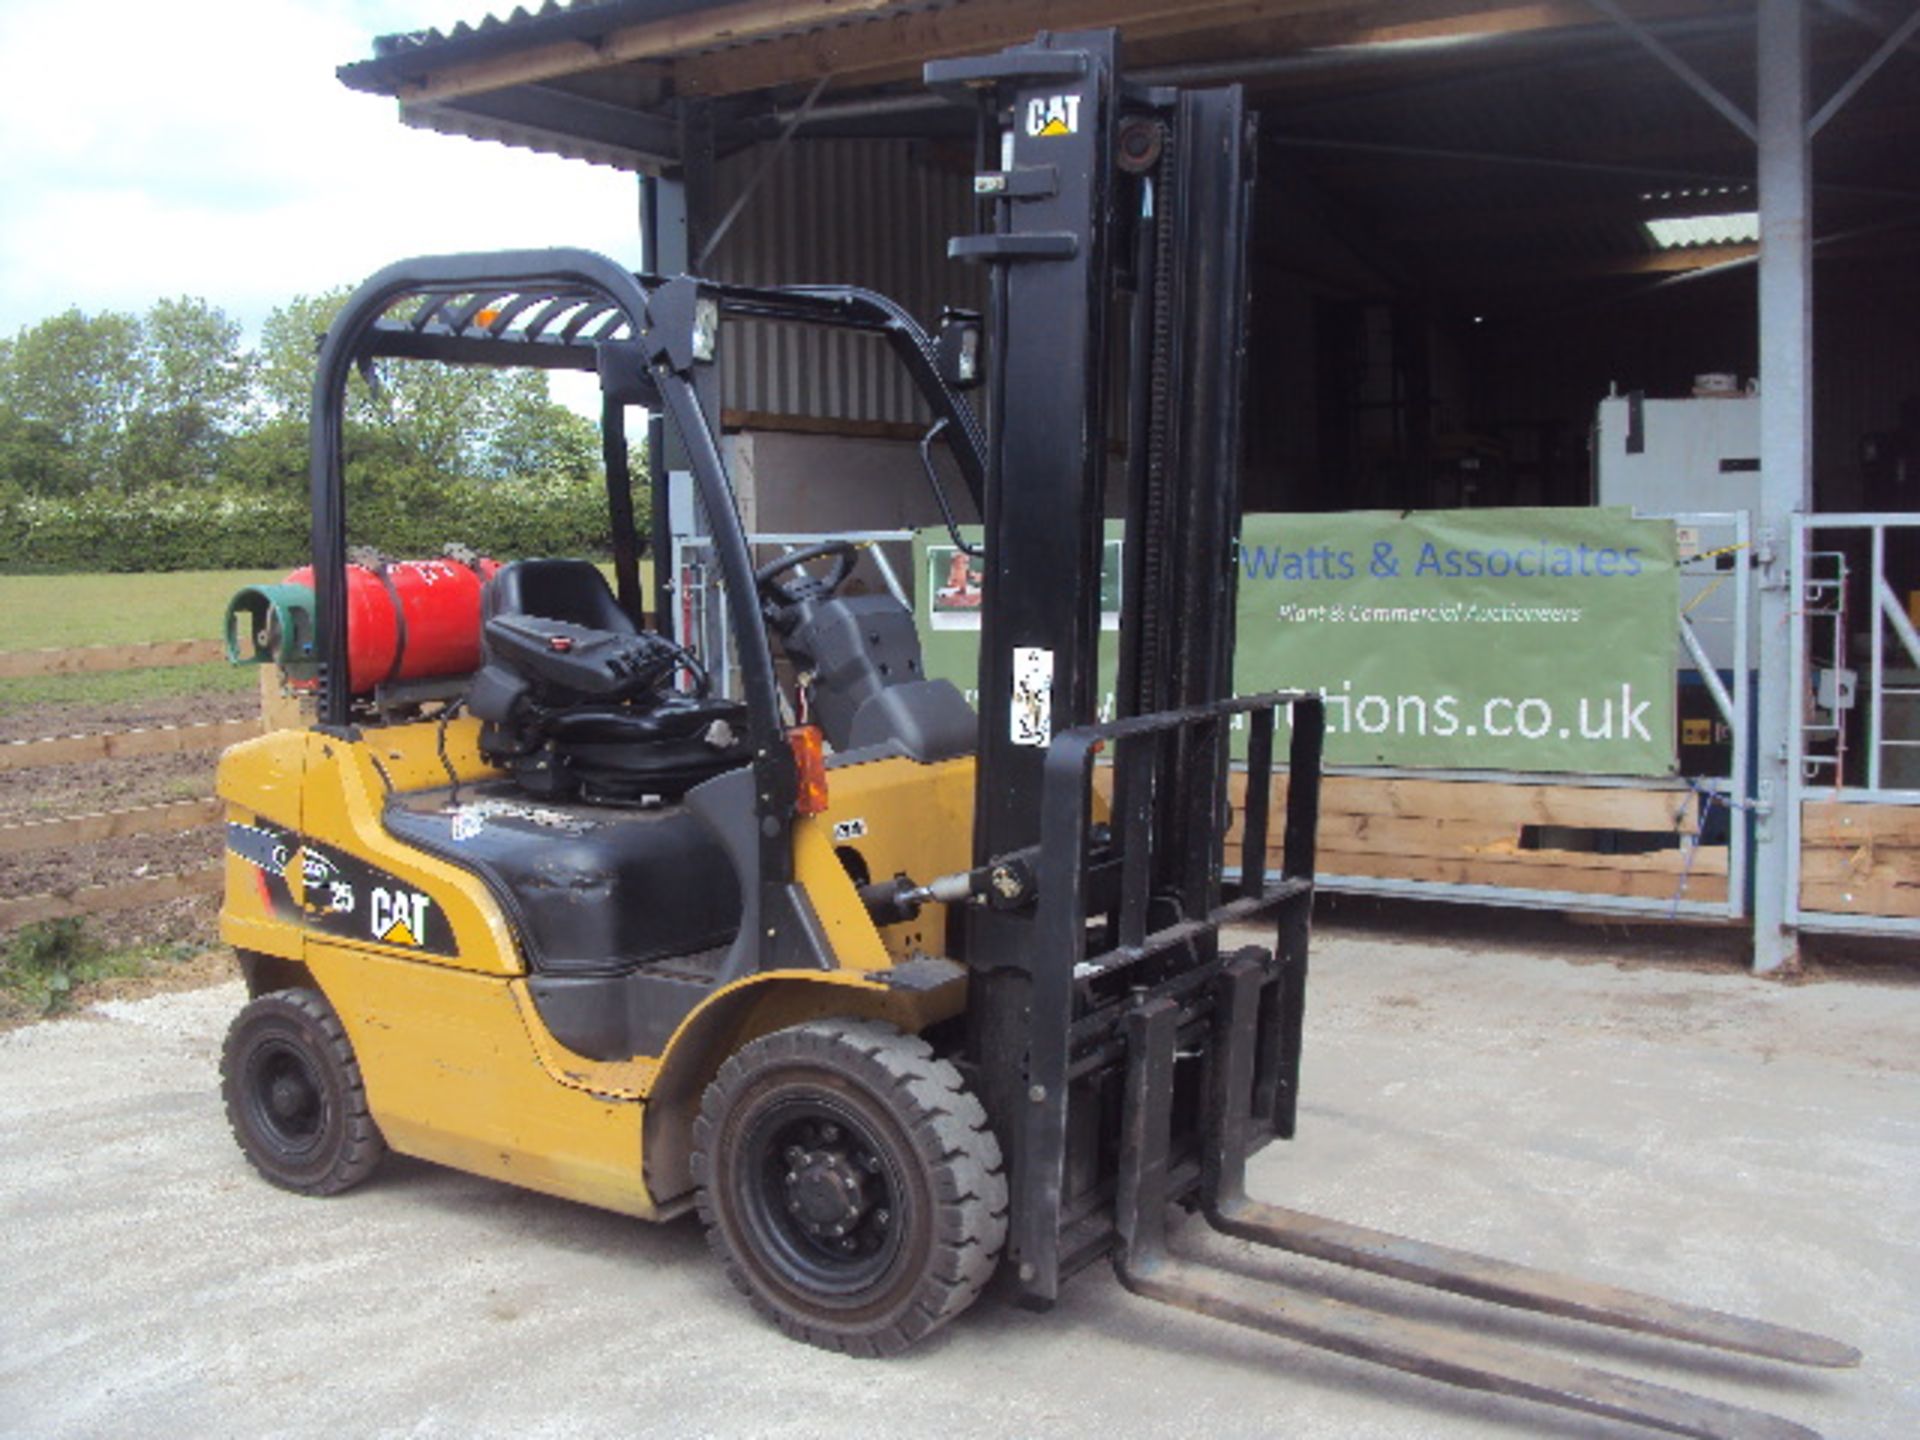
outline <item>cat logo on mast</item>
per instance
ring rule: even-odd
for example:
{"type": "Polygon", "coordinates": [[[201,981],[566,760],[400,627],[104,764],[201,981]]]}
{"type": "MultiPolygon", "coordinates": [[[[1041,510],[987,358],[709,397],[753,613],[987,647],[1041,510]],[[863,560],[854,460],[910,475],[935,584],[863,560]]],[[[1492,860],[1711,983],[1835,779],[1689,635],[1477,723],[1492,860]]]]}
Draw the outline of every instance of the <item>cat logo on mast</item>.
{"type": "Polygon", "coordinates": [[[1078,133],[1081,96],[1076,93],[1034,99],[1028,102],[1026,113],[1026,132],[1033,137],[1056,137],[1078,133]]]}

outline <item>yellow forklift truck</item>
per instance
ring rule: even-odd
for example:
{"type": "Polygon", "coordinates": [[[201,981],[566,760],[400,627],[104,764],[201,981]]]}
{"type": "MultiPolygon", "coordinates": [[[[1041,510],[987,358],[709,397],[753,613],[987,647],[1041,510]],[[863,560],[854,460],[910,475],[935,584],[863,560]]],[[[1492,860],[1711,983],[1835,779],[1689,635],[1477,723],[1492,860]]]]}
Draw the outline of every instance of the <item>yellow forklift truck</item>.
{"type": "Polygon", "coordinates": [[[968,1307],[996,1276],[1009,1299],[1043,1309],[1072,1274],[1107,1259],[1128,1287],[1151,1298],[1437,1379],[1696,1436],[1806,1436],[1787,1421],[1321,1297],[1261,1286],[1172,1255],[1163,1240],[1169,1205],[1254,1241],[1495,1303],[1801,1364],[1852,1365],[1854,1350],[1802,1332],[1614,1290],[1257,1203],[1241,1184],[1248,1155],[1295,1128],[1322,724],[1316,699],[1230,694],[1251,125],[1237,89],[1178,92],[1122,82],[1113,35],[1083,32],[928,68],[928,82],[977,107],[990,227],[951,248],[991,268],[987,322],[955,312],[932,334],[885,297],[848,286],[760,288],[632,275],[599,255],[567,250],[416,259],[382,270],[351,297],[322,345],[312,407],[312,583],[239,596],[229,639],[313,690],[315,722],[235,746],[219,771],[229,836],[222,934],[239,952],[251,995],[224,1046],[223,1092],[241,1149],[270,1182],[324,1196],[365,1181],[388,1149],[651,1220],[697,1210],[726,1273],[760,1310],[797,1339],[862,1356],[900,1352],[968,1307]],[[386,360],[585,369],[604,389],[615,585],[582,560],[525,560],[443,581],[483,579],[473,673],[420,677],[403,664],[410,596],[438,582],[348,564],[341,418],[348,375],[386,360]],[[846,593],[855,548],[835,541],[756,565],[720,454],[718,357],[738,322],[847,329],[882,339],[909,372],[927,411],[926,476],[950,515],[933,449],[942,443],[985,522],[979,706],[923,672],[911,615],[892,597],[846,593]],[[666,415],[683,445],[728,602],[727,653],[696,655],[642,609],[622,415],[633,404],[666,415]],[[1096,663],[1109,433],[1128,434],[1118,716],[1098,724],[1096,663]],[[1285,816],[1267,814],[1279,730],[1288,744],[1285,816]],[[384,593],[388,646],[371,662],[357,648],[384,593]],[[1227,782],[1237,752],[1247,787],[1235,816],[1227,782]],[[985,379],[989,429],[961,393],[985,379]]]}

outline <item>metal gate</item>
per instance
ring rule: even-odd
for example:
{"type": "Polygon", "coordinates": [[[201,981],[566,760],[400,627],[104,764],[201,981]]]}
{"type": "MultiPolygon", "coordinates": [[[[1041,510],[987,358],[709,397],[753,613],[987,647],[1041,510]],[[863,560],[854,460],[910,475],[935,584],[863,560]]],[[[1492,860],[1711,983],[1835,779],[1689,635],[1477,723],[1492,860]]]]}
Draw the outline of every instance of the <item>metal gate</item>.
{"type": "MultiPolygon", "coordinates": [[[[1331,767],[1323,794],[1323,888],[1332,891],[1558,910],[1597,911],[1668,919],[1739,920],[1749,915],[1753,693],[1752,573],[1748,516],[1735,512],[1659,515],[1675,524],[1681,558],[1681,606],[1676,619],[1675,670],[1702,701],[1686,724],[1706,726],[1718,739],[1716,766],[1661,778],[1482,770],[1331,767]],[[1662,829],[1672,831],[1671,844],[1653,853],[1613,853],[1607,840],[1662,829]],[[1406,837],[1468,835],[1451,849],[1406,837]],[[1343,847],[1336,836],[1345,824],[1361,837],[1343,847]]],[[[727,597],[714,582],[704,537],[687,533],[675,541],[676,631],[710,656],[724,653],[727,597]]],[[[867,531],[834,537],[797,533],[753,535],[752,542],[778,554],[828,537],[865,543],[881,584],[911,606],[892,548],[911,544],[912,531],[867,531]]],[[[725,665],[714,667],[718,685],[732,684],[725,665]]]]}
{"type": "Polygon", "coordinates": [[[1790,730],[1789,833],[1791,848],[1788,923],[1805,930],[1920,937],[1920,634],[1891,577],[1902,561],[1910,584],[1920,563],[1920,515],[1908,514],[1816,514],[1794,518],[1792,573],[1798,577],[1791,650],[1792,690],[1797,703],[1790,730]]]}

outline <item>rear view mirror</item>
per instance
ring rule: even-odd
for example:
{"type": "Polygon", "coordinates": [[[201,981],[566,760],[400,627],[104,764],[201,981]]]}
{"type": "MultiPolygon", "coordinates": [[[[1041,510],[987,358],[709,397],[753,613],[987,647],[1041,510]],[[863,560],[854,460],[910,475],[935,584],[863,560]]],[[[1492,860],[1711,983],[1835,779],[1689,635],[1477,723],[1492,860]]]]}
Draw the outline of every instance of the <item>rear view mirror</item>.
{"type": "Polygon", "coordinates": [[[966,390],[978,386],[983,378],[983,327],[979,313],[949,307],[943,313],[935,340],[936,368],[946,385],[953,390],[966,390]]]}

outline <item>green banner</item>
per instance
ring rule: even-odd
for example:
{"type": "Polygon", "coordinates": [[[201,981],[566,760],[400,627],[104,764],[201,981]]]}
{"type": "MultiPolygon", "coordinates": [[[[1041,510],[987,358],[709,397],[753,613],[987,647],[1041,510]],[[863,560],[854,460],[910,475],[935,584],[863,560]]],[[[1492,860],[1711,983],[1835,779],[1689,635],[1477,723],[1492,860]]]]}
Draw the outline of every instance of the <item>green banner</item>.
{"type": "MultiPolygon", "coordinates": [[[[1236,687],[1242,694],[1289,687],[1318,691],[1328,699],[1328,763],[1659,776],[1674,771],[1675,622],[1678,600],[1675,542],[1670,522],[1636,519],[1623,509],[1515,508],[1456,511],[1262,515],[1245,517],[1239,554],[1236,687]]],[[[976,702],[981,567],[940,531],[927,531],[915,543],[916,599],[928,674],[953,679],[976,702]]],[[[1109,530],[1102,601],[1105,630],[1100,657],[1104,714],[1109,715],[1116,659],[1121,544],[1116,523],[1109,530]]]]}
{"type": "Polygon", "coordinates": [[[1241,536],[1236,684],[1243,693],[1271,688],[1308,688],[1326,695],[1329,763],[1648,775],[1674,770],[1675,634],[1678,594],[1675,547],[1671,522],[1636,519],[1625,509],[1516,508],[1450,511],[1248,516],[1241,536]]]}

